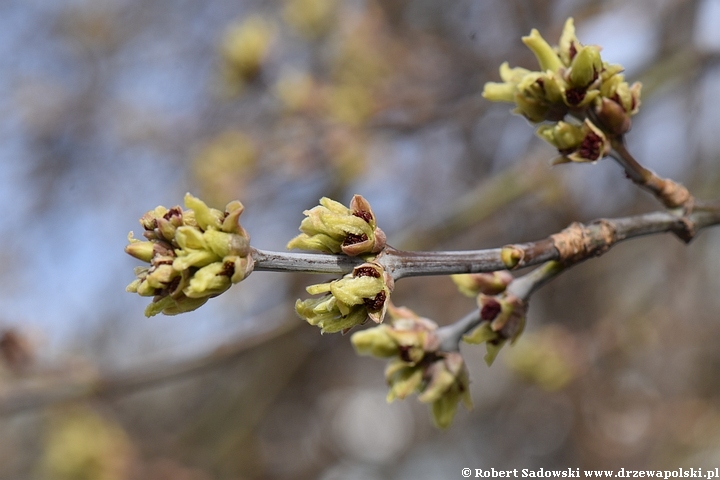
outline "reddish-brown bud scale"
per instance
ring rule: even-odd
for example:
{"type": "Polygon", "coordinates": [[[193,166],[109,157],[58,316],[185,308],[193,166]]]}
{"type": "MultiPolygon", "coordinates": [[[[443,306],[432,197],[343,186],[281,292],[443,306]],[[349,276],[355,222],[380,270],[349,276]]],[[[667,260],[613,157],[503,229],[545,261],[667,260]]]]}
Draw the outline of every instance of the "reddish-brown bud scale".
{"type": "Polygon", "coordinates": [[[347,246],[352,245],[363,242],[368,240],[368,239],[367,235],[363,233],[359,235],[353,234],[348,233],[342,245],[347,246]]]}
{"type": "Polygon", "coordinates": [[[566,97],[569,104],[574,106],[581,103],[585,97],[586,93],[586,87],[575,87],[577,88],[568,89],[566,92],[566,97]]]}
{"type": "Polygon", "coordinates": [[[412,362],[412,360],[409,354],[410,347],[406,346],[401,346],[397,347],[399,348],[398,352],[399,358],[408,363],[412,362]]]}
{"type": "Polygon", "coordinates": [[[579,155],[583,158],[591,160],[596,160],[600,158],[603,141],[601,137],[595,133],[591,131],[584,138],[578,150],[579,155]]]}
{"type": "Polygon", "coordinates": [[[491,321],[499,314],[502,308],[500,303],[496,300],[492,299],[488,299],[486,303],[482,307],[480,315],[483,320],[491,321]]]}
{"type": "Polygon", "coordinates": [[[577,47],[575,46],[575,42],[571,42],[569,48],[569,59],[572,61],[576,55],[577,53],[577,47]]]}
{"type": "Polygon", "coordinates": [[[163,216],[164,220],[169,220],[174,216],[181,216],[182,214],[182,210],[180,207],[176,206],[168,210],[163,216]]]}
{"type": "Polygon", "coordinates": [[[384,291],[380,291],[373,299],[367,298],[363,299],[364,305],[370,310],[376,311],[382,309],[383,306],[386,300],[386,295],[384,291]]]}
{"type": "Polygon", "coordinates": [[[377,269],[367,266],[359,267],[354,270],[354,276],[357,277],[369,276],[375,278],[380,278],[381,274],[377,269]]]}
{"type": "Polygon", "coordinates": [[[364,220],[368,223],[372,222],[373,217],[371,213],[369,212],[360,210],[360,211],[353,212],[353,216],[355,216],[364,220]]]}
{"type": "Polygon", "coordinates": [[[218,275],[222,275],[230,277],[235,273],[235,266],[234,262],[225,262],[224,261],[222,270],[218,273],[218,275]]]}
{"type": "Polygon", "coordinates": [[[177,288],[181,282],[181,278],[182,277],[178,276],[171,280],[166,289],[170,292],[174,292],[177,288]]]}

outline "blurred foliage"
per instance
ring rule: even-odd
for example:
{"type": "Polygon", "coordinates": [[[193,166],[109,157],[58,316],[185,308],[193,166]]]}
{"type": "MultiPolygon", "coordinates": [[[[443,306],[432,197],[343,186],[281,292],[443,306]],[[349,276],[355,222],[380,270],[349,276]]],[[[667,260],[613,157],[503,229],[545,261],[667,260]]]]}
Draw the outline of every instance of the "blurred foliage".
{"type": "Polygon", "coordinates": [[[40,461],[40,469],[45,478],[61,480],[121,480],[130,478],[131,457],[134,453],[132,444],[120,425],[102,417],[91,409],[79,407],[58,408],[51,414],[46,434],[46,442],[43,456],[40,461]]]}
{"type": "Polygon", "coordinates": [[[510,369],[516,374],[548,391],[556,391],[562,389],[582,372],[579,365],[582,360],[579,354],[573,335],[556,326],[550,325],[536,332],[525,334],[508,353],[506,361],[510,369]]]}
{"type": "Polygon", "coordinates": [[[201,146],[200,150],[193,161],[192,175],[199,188],[206,193],[208,201],[213,205],[227,204],[234,199],[229,196],[233,192],[242,192],[247,183],[252,180],[255,174],[257,165],[257,149],[254,144],[251,137],[242,132],[229,130],[220,133],[201,146]]]}

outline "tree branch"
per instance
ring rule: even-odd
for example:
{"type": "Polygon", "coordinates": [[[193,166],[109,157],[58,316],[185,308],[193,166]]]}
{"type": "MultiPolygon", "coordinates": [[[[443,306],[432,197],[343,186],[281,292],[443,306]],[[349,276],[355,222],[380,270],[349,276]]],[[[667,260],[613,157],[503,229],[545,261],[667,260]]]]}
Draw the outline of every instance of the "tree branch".
{"type": "Polygon", "coordinates": [[[612,149],[610,154],[624,169],[629,178],[635,183],[652,194],[668,208],[676,208],[683,207],[687,212],[691,210],[695,199],[683,185],[672,180],[660,177],[650,170],[642,166],[630,153],[626,147],[622,136],[611,140],[612,149]]]}
{"type": "MultiPolygon", "coordinates": [[[[704,208],[685,216],[669,212],[656,212],[628,217],[597,220],[587,225],[576,223],[559,233],[535,242],[508,245],[498,248],[468,251],[426,252],[412,252],[396,250],[389,246],[373,260],[379,264],[396,280],[405,277],[487,272],[530,266],[553,260],[564,262],[575,261],[600,254],[619,241],[651,234],[670,232],[693,236],[702,228],[720,223],[720,205],[707,204],[704,208]]],[[[252,253],[256,270],[341,274],[349,273],[364,260],[357,258],[338,255],[271,252],[254,249],[252,253]]]]}

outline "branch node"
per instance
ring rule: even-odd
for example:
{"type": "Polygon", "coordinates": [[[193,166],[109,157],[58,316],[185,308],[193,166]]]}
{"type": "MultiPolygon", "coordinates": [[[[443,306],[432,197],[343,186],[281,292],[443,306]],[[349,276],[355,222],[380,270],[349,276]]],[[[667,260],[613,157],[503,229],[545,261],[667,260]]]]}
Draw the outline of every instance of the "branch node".
{"type": "Polygon", "coordinates": [[[525,255],[525,251],[521,248],[515,245],[507,245],[501,248],[501,260],[508,270],[513,270],[511,269],[517,268],[522,265],[525,255]]]}
{"type": "Polygon", "coordinates": [[[693,197],[685,186],[670,179],[663,179],[657,194],[663,203],[668,208],[677,208],[682,207],[687,209],[691,203],[693,197]]]}
{"type": "Polygon", "coordinates": [[[697,233],[694,222],[686,215],[685,215],[679,219],[680,223],[677,227],[672,228],[672,232],[681,240],[686,243],[690,243],[693,239],[696,233],[697,233]]]}
{"type": "Polygon", "coordinates": [[[616,234],[614,225],[609,220],[601,219],[587,226],[577,222],[572,223],[571,225],[562,231],[550,237],[555,247],[559,253],[559,261],[569,265],[583,260],[589,257],[603,255],[616,241],[616,234]]]}

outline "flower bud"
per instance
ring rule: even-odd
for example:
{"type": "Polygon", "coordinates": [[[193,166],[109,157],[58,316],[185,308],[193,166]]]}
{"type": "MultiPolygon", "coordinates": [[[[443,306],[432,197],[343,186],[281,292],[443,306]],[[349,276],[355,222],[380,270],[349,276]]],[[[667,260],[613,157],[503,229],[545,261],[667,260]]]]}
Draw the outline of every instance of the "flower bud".
{"type": "Polygon", "coordinates": [[[239,225],[239,216],[243,210],[242,204],[236,201],[228,204],[224,212],[210,208],[202,201],[187,193],[185,197],[186,211],[177,206],[170,209],[159,207],[145,214],[141,219],[148,242],[141,242],[132,238],[132,233],[128,238],[130,243],[126,248],[127,253],[152,265],[148,268],[135,269],[136,278],[125,290],[144,296],[153,296],[153,302],[146,310],[146,315],[150,316],[161,312],[170,315],[192,310],[199,307],[209,298],[224,292],[232,284],[243,280],[254,269],[248,233],[239,225]]]}
{"type": "Polygon", "coordinates": [[[453,418],[460,400],[470,409],[472,404],[469,394],[469,378],[462,356],[457,352],[448,352],[440,351],[440,340],[437,334],[437,324],[427,319],[420,317],[409,309],[392,307],[388,310],[393,318],[392,325],[385,324],[354,334],[351,340],[358,353],[391,359],[386,368],[385,375],[389,388],[387,400],[403,399],[413,393],[418,393],[420,401],[431,404],[434,422],[442,428],[447,427],[453,418]]]}
{"type": "Polygon", "coordinates": [[[490,273],[485,273],[463,274],[451,275],[451,279],[454,281],[461,293],[469,297],[474,297],[481,293],[489,295],[495,295],[503,292],[514,278],[509,272],[504,270],[490,273]]]}
{"type": "Polygon", "coordinates": [[[564,122],[559,122],[555,125],[544,125],[538,128],[537,132],[539,136],[558,149],[559,153],[563,156],[561,161],[556,163],[561,163],[565,161],[580,162],[594,162],[604,157],[609,151],[610,145],[604,133],[586,118],[582,125],[578,126],[564,122]]]}
{"type": "Polygon", "coordinates": [[[410,365],[399,359],[395,359],[390,362],[387,367],[385,373],[386,380],[390,387],[387,397],[387,401],[391,402],[397,399],[403,399],[420,389],[423,381],[423,368],[416,365],[410,365]]]}
{"type": "Polygon", "coordinates": [[[152,230],[157,228],[157,219],[162,217],[167,213],[168,209],[162,206],[158,206],[153,210],[148,212],[141,217],[140,220],[141,225],[147,230],[152,230]]]}
{"type": "Polygon", "coordinates": [[[224,215],[221,211],[208,207],[203,201],[187,192],[184,199],[186,207],[194,212],[193,218],[197,227],[204,231],[210,228],[221,229],[224,215]]]}
{"type": "Polygon", "coordinates": [[[523,43],[532,50],[536,57],[542,71],[559,71],[563,66],[562,62],[554,50],[544,39],[540,34],[537,29],[532,29],[530,35],[522,38],[523,43]]]}
{"type": "Polygon", "coordinates": [[[565,66],[570,66],[571,63],[581,46],[579,41],[576,36],[573,18],[568,18],[565,23],[558,45],[558,55],[565,66]]]}
{"type": "Polygon", "coordinates": [[[209,230],[203,233],[203,239],[209,250],[214,253],[220,258],[231,255],[247,255],[249,252],[249,240],[245,237],[235,234],[231,234],[215,230],[209,230]]]}
{"type": "Polygon", "coordinates": [[[227,270],[224,264],[220,262],[216,262],[199,269],[191,278],[188,286],[182,291],[188,298],[199,298],[213,296],[222,293],[230,287],[231,283],[227,270]]]}
{"type": "Polygon", "coordinates": [[[516,89],[516,85],[508,83],[487,82],[484,86],[482,96],[488,100],[496,102],[502,102],[513,103],[514,101],[516,89]]]}
{"type": "Polygon", "coordinates": [[[483,97],[491,101],[498,101],[512,103],[516,102],[514,98],[518,85],[526,75],[531,73],[531,71],[520,67],[510,68],[508,63],[504,62],[499,69],[500,76],[504,83],[487,82],[484,87],[482,94],[483,97]]]}
{"type": "Polygon", "coordinates": [[[538,136],[555,147],[561,152],[573,151],[578,148],[584,138],[584,134],[580,126],[561,121],[551,125],[541,125],[536,132],[538,136]]]}
{"type": "Polygon", "coordinates": [[[447,428],[451,423],[457,410],[458,404],[461,400],[467,409],[471,409],[473,405],[469,392],[469,376],[462,356],[457,352],[450,352],[443,355],[426,369],[425,375],[430,378],[425,388],[418,398],[421,402],[432,403],[432,413],[435,424],[441,428],[447,428]]]}
{"type": "Polygon", "coordinates": [[[379,326],[354,333],[351,338],[351,342],[358,354],[365,355],[371,355],[376,357],[385,358],[394,356],[399,353],[399,346],[392,336],[388,334],[389,327],[386,325],[379,325],[379,326]]]}
{"type": "Polygon", "coordinates": [[[602,130],[612,135],[621,135],[630,130],[632,123],[630,117],[623,107],[616,102],[603,97],[595,109],[597,117],[601,124],[602,130]]]}
{"type": "Polygon", "coordinates": [[[195,310],[206,303],[210,297],[192,298],[186,297],[184,294],[177,297],[165,296],[160,298],[155,302],[151,303],[144,312],[146,317],[151,317],[161,313],[165,315],[175,315],[195,310]]]}
{"type": "Polygon", "coordinates": [[[565,88],[560,78],[552,72],[531,72],[518,83],[514,99],[517,107],[514,112],[523,115],[530,121],[536,123],[547,120],[555,121],[563,118],[567,112],[567,107],[564,103],[564,96],[565,88]]]}
{"type": "Polygon", "coordinates": [[[567,76],[571,87],[581,87],[586,88],[598,78],[599,73],[602,68],[602,62],[599,48],[595,46],[582,46],[573,59],[569,70],[567,76]]]}
{"type": "Polygon", "coordinates": [[[470,344],[480,344],[485,343],[487,352],[485,360],[489,367],[493,363],[500,350],[507,340],[515,342],[524,329],[527,304],[514,296],[506,293],[500,296],[478,295],[478,305],[480,309],[481,324],[463,337],[463,341],[470,344]]]}
{"type": "Polygon", "coordinates": [[[297,300],[296,305],[296,311],[298,315],[312,325],[320,326],[323,333],[345,332],[354,326],[362,324],[369,318],[376,323],[381,323],[386,313],[393,284],[391,277],[385,273],[382,267],[374,263],[365,263],[355,268],[353,272],[338,280],[323,284],[310,285],[306,290],[312,295],[327,294],[319,299],[297,300]]]}
{"type": "Polygon", "coordinates": [[[129,245],[125,246],[125,252],[137,259],[149,263],[154,256],[153,249],[153,242],[145,241],[140,241],[133,238],[132,232],[130,232],[128,236],[129,245]]]}
{"type": "Polygon", "coordinates": [[[328,198],[320,199],[320,205],[304,212],[307,218],[302,221],[300,228],[302,233],[288,243],[287,249],[295,248],[320,251],[328,253],[343,253],[350,256],[354,256],[370,253],[379,253],[385,246],[385,234],[377,226],[374,215],[368,202],[361,195],[355,195],[350,204],[350,209],[328,198]]]}
{"type": "Polygon", "coordinates": [[[149,286],[156,289],[162,289],[172,281],[176,277],[181,274],[170,265],[162,264],[157,266],[151,267],[145,279],[149,286]]]}
{"type": "Polygon", "coordinates": [[[524,251],[518,247],[511,245],[507,245],[501,248],[501,260],[506,267],[506,268],[511,269],[515,268],[524,258],[524,251]]]}

